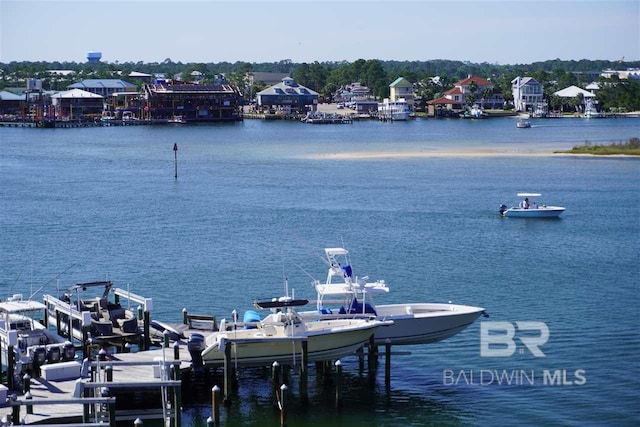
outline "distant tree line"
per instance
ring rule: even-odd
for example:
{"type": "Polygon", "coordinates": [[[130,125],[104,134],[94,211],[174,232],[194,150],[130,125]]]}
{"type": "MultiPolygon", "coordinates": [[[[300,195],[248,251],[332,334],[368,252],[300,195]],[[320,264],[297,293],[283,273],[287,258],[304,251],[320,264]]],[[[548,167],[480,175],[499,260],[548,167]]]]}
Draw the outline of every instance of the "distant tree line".
{"type": "Polygon", "coordinates": [[[120,63],[32,62],[22,62],[0,63],[0,90],[13,87],[24,87],[26,78],[38,78],[43,80],[43,88],[47,90],[65,90],[68,85],[85,79],[118,78],[140,85],[140,81],[133,81],[127,77],[133,71],[151,74],[161,73],[170,78],[176,75],[190,76],[194,70],[206,76],[204,82],[212,81],[215,75],[224,74],[229,82],[241,88],[247,97],[252,97],[265,86],[259,82],[251,88],[246,87],[246,74],[252,72],[272,72],[287,73],[299,83],[314,90],[327,99],[339,88],[357,81],[370,88],[373,95],[380,99],[389,95],[389,84],[397,78],[402,77],[415,84],[417,98],[422,102],[439,97],[445,91],[453,87],[453,83],[470,75],[475,75],[492,81],[497,89],[501,90],[507,100],[512,99],[511,81],[518,76],[531,76],[544,86],[545,95],[551,107],[562,101],[553,97],[554,92],[572,85],[583,87],[594,81],[600,83],[601,88],[596,94],[600,107],[605,110],[640,111],[640,82],[632,79],[602,78],[599,74],[606,69],[625,70],[629,68],[640,68],[640,61],[626,62],[598,60],[567,61],[558,59],[528,64],[504,65],[447,60],[411,61],[388,61],[359,59],[353,62],[342,61],[332,62],[295,63],[288,59],[270,63],[227,62],[213,63],[188,63],[174,62],[168,58],[159,63],[129,62],[120,63]],[[52,74],[47,70],[71,70],[69,75],[52,74]]]}

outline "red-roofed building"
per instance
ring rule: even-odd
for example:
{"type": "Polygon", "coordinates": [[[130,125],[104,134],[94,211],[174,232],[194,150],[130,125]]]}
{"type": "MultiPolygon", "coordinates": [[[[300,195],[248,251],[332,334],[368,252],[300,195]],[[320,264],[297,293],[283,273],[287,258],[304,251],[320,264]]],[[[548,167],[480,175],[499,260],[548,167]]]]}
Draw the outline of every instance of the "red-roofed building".
{"type": "Polygon", "coordinates": [[[437,110],[445,109],[458,112],[464,109],[468,105],[477,104],[483,109],[489,109],[500,110],[504,109],[504,95],[498,90],[496,90],[492,82],[477,76],[469,75],[468,77],[455,83],[453,88],[448,90],[443,93],[443,97],[436,99],[427,102],[429,115],[442,115],[437,113],[437,110]]]}

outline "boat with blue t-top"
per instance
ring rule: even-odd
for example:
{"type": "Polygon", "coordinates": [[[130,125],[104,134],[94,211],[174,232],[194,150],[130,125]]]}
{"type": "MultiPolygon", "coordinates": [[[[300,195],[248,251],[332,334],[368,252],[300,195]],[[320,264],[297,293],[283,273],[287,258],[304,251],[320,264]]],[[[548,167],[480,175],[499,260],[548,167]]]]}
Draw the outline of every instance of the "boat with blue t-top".
{"type": "Polygon", "coordinates": [[[379,320],[390,320],[394,323],[390,326],[377,329],[374,334],[374,340],[377,345],[391,344],[399,345],[424,344],[438,342],[455,335],[469,326],[479,317],[486,314],[484,308],[448,303],[409,302],[405,303],[375,305],[373,296],[388,294],[390,290],[384,279],[368,283],[368,276],[360,277],[354,276],[347,249],[342,248],[324,248],[329,268],[325,283],[315,280],[313,284],[317,295],[317,311],[306,311],[300,313],[304,320],[374,316],[379,320]]]}

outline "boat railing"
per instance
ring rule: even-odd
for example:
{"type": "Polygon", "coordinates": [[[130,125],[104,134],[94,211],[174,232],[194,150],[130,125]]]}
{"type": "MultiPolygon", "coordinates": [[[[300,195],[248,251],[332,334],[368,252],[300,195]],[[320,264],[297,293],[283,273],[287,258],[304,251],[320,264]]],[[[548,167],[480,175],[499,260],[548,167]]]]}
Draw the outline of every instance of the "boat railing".
{"type": "Polygon", "coordinates": [[[114,295],[127,299],[129,302],[129,308],[131,302],[137,303],[143,305],[144,311],[152,311],[153,305],[152,298],[146,298],[133,293],[127,290],[119,288],[115,288],[113,291],[114,295]]]}
{"type": "Polygon", "coordinates": [[[88,311],[79,311],[71,304],[64,302],[57,298],[47,294],[43,295],[44,304],[46,305],[48,314],[48,321],[53,323],[57,322],[57,318],[56,313],[60,313],[70,317],[73,320],[79,321],[83,326],[87,326],[91,325],[91,313],[88,311]]]}

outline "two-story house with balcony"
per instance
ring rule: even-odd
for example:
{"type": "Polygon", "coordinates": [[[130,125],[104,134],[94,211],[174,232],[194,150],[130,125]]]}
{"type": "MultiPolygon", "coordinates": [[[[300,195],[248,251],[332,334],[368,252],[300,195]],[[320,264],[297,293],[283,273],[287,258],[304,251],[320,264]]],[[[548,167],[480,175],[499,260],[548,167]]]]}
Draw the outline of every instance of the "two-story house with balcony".
{"type": "Polygon", "coordinates": [[[517,77],[511,81],[512,87],[512,92],[514,100],[514,106],[517,111],[533,111],[541,105],[544,101],[543,92],[543,86],[532,77],[517,77]]]}
{"type": "Polygon", "coordinates": [[[475,103],[483,109],[504,110],[504,96],[501,91],[496,89],[491,81],[476,76],[470,75],[468,77],[455,83],[453,88],[444,92],[442,97],[431,100],[427,102],[429,116],[443,116],[458,112],[475,103]]]}
{"type": "Polygon", "coordinates": [[[399,77],[393,82],[389,86],[390,90],[390,94],[389,98],[391,102],[397,102],[403,99],[406,101],[410,109],[413,110],[414,104],[414,100],[415,96],[412,83],[403,77],[399,77]]]}

